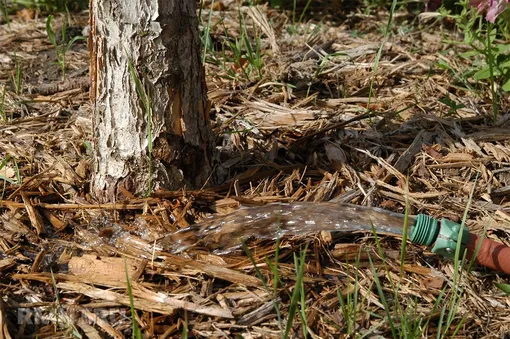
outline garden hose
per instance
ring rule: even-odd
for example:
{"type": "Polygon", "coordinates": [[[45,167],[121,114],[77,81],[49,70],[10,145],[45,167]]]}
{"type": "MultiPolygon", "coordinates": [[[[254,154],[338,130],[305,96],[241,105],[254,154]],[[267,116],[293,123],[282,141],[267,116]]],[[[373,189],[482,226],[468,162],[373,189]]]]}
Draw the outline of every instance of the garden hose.
{"type": "Polygon", "coordinates": [[[466,250],[466,259],[471,260],[474,256],[476,263],[494,270],[510,274],[510,247],[486,238],[481,237],[469,232],[466,227],[447,219],[438,220],[423,214],[421,214],[416,217],[411,229],[410,241],[420,245],[432,246],[432,252],[447,258],[455,258],[455,254],[457,250],[457,246],[460,246],[458,253],[462,256],[466,250]]]}

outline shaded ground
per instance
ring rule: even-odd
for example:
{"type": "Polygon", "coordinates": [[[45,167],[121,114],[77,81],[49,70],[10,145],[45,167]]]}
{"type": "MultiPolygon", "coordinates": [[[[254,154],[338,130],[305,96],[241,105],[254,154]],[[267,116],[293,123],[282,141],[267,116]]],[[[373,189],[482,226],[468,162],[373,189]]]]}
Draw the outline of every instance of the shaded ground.
{"type": "MultiPolygon", "coordinates": [[[[1,135],[3,194],[0,233],[0,331],[5,336],[67,337],[79,332],[88,336],[131,336],[131,323],[123,257],[127,258],[138,322],[147,337],[176,337],[185,334],[196,337],[280,338],[293,304],[292,293],[302,285],[304,293],[291,327],[293,337],[334,338],[350,336],[391,337],[404,332],[418,336],[503,337],[510,331],[510,299],[494,285],[505,282],[506,277],[476,266],[458,278],[453,261],[446,261],[417,246],[408,245],[403,265],[400,261],[401,240],[395,236],[374,237],[371,233],[333,234],[326,232],[284,238],[279,241],[253,239],[249,244],[251,258],[240,250],[220,255],[198,248],[177,255],[168,253],[158,242],[160,237],[202,219],[213,211],[223,215],[238,207],[271,202],[330,201],[380,207],[403,214],[408,200],[410,214],[425,213],[460,221],[474,191],[466,218],[470,230],[509,245],[510,207],[507,197],[510,185],[509,97],[500,97],[500,114],[494,121],[489,86],[460,76],[474,66],[457,55],[467,47],[444,44],[443,36],[459,40],[451,24],[433,20],[419,22],[417,17],[404,12],[395,14],[396,25],[384,46],[375,78],[373,72],[387,14],[342,13],[346,20],[293,22],[291,13],[260,7],[241,7],[235,2],[223,2],[221,11],[202,10],[203,30],[209,47],[206,54],[207,83],[221,158],[220,175],[224,182],[205,191],[159,192],[146,199],[134,199],[114,205],[97,205],[88,195],[91,107],[88,101],[88,50],[85,43],[76,43],[67,53],[67,77],[64,83],[45,29],[45,18],[34,18],[30,11],[11,16],[10,23],[0,26],[1,135]],[[294,261],[306,253],[301,272],[294,261]],[[21,87],[16,85],[16,68],[21,69],[21,87]],[[210,21],[209,36],[204,24],[210,21]]],[[[87,22],[87,13],[71,16],[78,35],[87,22]]],[[[57,16],[54,23],[57,28],[65,16],[57,16]]]]}

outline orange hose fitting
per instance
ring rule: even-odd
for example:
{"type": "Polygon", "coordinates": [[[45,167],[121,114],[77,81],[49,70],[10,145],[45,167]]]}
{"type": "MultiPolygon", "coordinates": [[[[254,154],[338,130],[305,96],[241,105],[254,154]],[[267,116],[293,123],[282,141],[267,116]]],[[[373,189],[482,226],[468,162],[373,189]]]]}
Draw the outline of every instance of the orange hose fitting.
{"type": "Polygon", "coordinates": [[[466,246],[467,252],[467,258],[471,259],[476,251],[476,262],[483,266],[487,267],[491,269],[510,274],[510,247],[486,238],[481,238],[474,234],[470,233],[466,246]],[[480,241],[482,242],[477,253],[476,250],[480,241]]]}

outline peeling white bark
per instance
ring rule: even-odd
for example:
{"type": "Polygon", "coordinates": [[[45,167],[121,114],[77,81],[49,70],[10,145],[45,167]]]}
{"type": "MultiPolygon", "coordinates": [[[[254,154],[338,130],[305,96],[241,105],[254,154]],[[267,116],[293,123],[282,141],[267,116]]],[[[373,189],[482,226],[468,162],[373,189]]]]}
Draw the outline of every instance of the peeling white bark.
{"type": "Polygon", "coordinates": [[[211,172],[210,156],[213,149],[213,139],[206,108],[206,93],[203,67],[200,61],[200,45],[195,0],[93,0],[91,4],[91,96],[94,101],[95,173],[91,185],[93,194],[102,201],[112,201],[118,198],[120,185],[136,195],[147,191],[149,178],[148,127],[147,114],[128,66],[128,58],[132,61],[143,84],[148,90],[152,105],[152,133],[154,145],[152,167],[154,188],[176,189],[184,184],[195,186],[203,184],[211,172]]]}

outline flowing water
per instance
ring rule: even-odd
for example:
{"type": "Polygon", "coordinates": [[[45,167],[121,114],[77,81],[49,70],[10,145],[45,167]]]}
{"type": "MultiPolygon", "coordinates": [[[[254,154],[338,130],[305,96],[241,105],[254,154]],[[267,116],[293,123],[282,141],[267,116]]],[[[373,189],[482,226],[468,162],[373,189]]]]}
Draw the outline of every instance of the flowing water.
{"type": "MultiPolygon", "coordinates": [[[[373,227],[377,233],[386,233],[402,235],[404,224],[404,215],[377,208],[373,208],[354,205],[328,202],[295,202],[291,203],[275,203],[261,206],[249,207],[243,207],[227,215],[214,217],[171,234],[160,240],[159,244],[163,249],[174,252],[179,252],[192,247],[206,247],[217,252],[227,252],[239,247],[245,241],[250,238],[271,239],[287,235],[300,235],[322,231],[343,232],[349,232],[363,230],[372,232],[373,227]]],[[[413,224],[415,218],[409,217],[408,226],[413,224]]]]}

